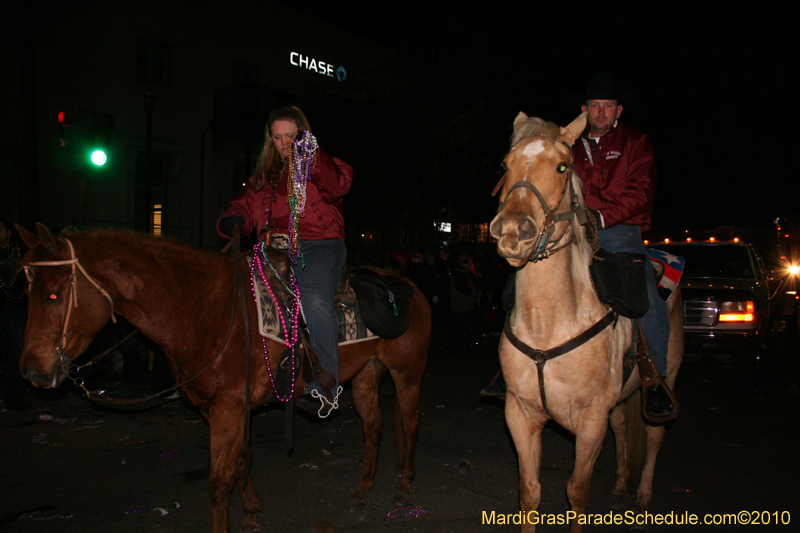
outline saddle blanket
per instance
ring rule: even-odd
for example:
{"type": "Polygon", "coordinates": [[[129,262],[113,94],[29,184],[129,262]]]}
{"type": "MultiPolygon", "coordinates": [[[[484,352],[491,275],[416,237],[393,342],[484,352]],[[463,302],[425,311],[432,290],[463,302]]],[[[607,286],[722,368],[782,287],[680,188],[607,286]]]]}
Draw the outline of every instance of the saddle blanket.
{"type": "Polygon", "coordinates": [[[678,286],[684,269],[685,259],[657,249],[648,249],[652,264],[659,282],[658,283],[659,291],[664,299],[668,300],[678,286]],[[662,293],[667,292],[666,296],[662,293]]]}
{"type": "MultiPolygon", "coordinates": [[[[286,345],[280,315],[283,314],[283,321],[291,322],[291,310],[282,306],[279,314],[276,304],[271,295],[269,288],[257,271],[254,276],[258,316],[259,332],[262,336],[286,345]]],[[[351,307],[334,307],[337,320],[339,345],[344,345],[378,338],[363,323],[358,305],[351,307]]],[[[252,262],[252,256],[247,259],[252,262]]],[[[308,327],[313,329],[313,323],[308,327]]]]}

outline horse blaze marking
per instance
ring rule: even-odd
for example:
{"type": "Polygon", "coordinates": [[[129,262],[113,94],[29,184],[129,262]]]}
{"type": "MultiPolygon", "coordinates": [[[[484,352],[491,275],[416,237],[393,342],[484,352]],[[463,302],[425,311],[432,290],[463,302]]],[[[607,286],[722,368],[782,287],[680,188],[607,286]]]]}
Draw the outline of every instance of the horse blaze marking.
{"type": "Polygon", "coordinates": [[[523,150],[523,154],[531,159],[545,150],[544,140],[535,140],[527,145],[523,150]]]}

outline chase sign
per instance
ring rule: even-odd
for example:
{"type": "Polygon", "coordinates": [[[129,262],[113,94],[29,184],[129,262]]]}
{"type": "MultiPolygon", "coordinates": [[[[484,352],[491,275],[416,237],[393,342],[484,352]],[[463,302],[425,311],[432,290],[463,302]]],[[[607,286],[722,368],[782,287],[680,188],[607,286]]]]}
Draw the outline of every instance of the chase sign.
{"type": "Polygon", "coordinates": [[[328,77],[335,77],[342,82],[347,79],[347,72],[343,66],[336,67],[329,63],[292,51],[290,54],[290,63],[295,66],[309,70],[328,77]]]}

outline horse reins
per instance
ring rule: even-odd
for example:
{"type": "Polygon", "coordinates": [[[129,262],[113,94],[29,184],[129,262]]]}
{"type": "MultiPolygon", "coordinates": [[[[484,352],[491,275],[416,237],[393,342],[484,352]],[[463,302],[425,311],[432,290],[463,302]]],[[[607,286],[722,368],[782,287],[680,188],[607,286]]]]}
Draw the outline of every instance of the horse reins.
{"type": "Polygon", "coordinates": [[[56,352],[62,367],[67,375],[75,384],[83,389],[89,399],[97,403],[122,409],[127,408],[139,409],[153,406],[163,402],[165,394],[170,393],[186,385],[201,375],[214,363],[224,350],[231,336],[236,316],[236,290],[244,286],[239,269],[239,247],[237,241],[234,263],[235,273],[233,306],[230,324],[225,340],[216,354],[202,370],[190,378],[179,384],[154,394],[138,398],[130,399],[115,398],[87,390],[81,378],[74,378],[70,375],[96,362],[109,353],[140,330],[136,329],[111,348],[94,358],[90,362],[80,366],[73,365],[64,348],[65,340],[72,309],[77,307],[77,282],[76,267],[108,302],[111,308],[111,321],[116,323],[113,300],[108,292],[85,270],[76,256],[71,241],[66,238],[58,238],[66,242],[70,255],[70,259],[54,261],[43,261],[31,263],[23,267],[30,287],[34,278],[34,274],[30,266],[71,266],[70,286],[67,311],[64,320],[59,345],[56,352]],[[153,402],[157,397],[158,401],[153,402]]]}
{"type": "Polygon", "coordinates": [[[65,372],[69,375],[71,361],[65,351],[66,334],[73,309],[78,308],[77,289],[77,278],[76,267],[83,275],[108,302],[110,306],[110,314],[112,322],[116,323],[113,300],[109,294],[84,268],[75,254],[73,245],[69,239],[61,238],[66,244],[70,254],[70,259],[53,261],[40,261],[23,266],[30,291],[34,275],[31,266],[64,266],[69,265],[71,269],[68,295],[67,308],[63,322],[59,344],[55,351],[65,372]]]}
{"type": "Polygon", "coordinates": [[[542,405],[548,416],[552,417],[548,411],[545,391],[543,370],[547,361],[565,354],[581,346],[596,336],[611,324],[616,322],[618,316],[613,310],[609,310],[604,317],[577,336],[556,347],[546,350],[535,349],[522,341],[513,331],[507,317],[504,326],[504,333],[514,347],[534,361],[537,371],[542,405]]]}

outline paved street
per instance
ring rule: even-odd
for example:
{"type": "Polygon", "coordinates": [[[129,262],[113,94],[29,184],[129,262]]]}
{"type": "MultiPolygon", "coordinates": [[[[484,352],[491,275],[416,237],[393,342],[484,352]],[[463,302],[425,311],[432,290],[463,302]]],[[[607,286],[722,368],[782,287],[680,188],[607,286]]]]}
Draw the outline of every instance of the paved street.
{"type": "MultiPolygon", "coordinates": [[[[259,519],[263,531],[369,531],[386,532],[515,531],[517,527],[481,525],[483,512],[501,514],[518,512],[516,452],[504,424],[502,404],[476,393],[495,372],[497,337],[491,336],[467,355],[445,355],[442,345],[445,333],[437,330],[423,386],[422,419],[413,505],[404,507],[392,501],[398,479],[394,472],[393,387],[389,379],[382,388],[385,432],[376,484],[364,509],[348,511],[348,495],[356,486],[362,450],[361,428],[348,390],[342,408],[330,421],[313,423],[297,415],[294,454],[286,458],[282,408],[260,408],[254,419],[253,474],[265,507],[259,519]]],[[[0,411],[0,445],[4,451],[0,508],[0,530],[8,532],[209,532],[211,519],[207,489],[208,467],[208,432],[199,414],[178,399],[153,410],[133,413],[99,410],[72,393],[55,400],[29,392],[33,411],[0,411]]],[[[761,388],[754,389],[738,382],[727,365],[717,361],[686,363],[679,377],[677,391],[683,412],[669,430],[658,462],[651,511],[655,513],[735,513],[741,511],[766,511],[773,524],[755,528],[759,531],[796,531],[800,520],[799,465],[795,435],[800,399],[797,338],[786,334],[776,340],[777,354],[765,361],[761,388]],[[786,519],[790,512],[791,525],[774,526],[776,518],[786,519]]],[[[565,485],[572,466],[572,437],[552,424],[543,434],[542,497],[541,513],[566,513],[565,485]]],[[[613,442],[609,433],[593,478],[592,513],[608,513],[604,502],[613,482],[613,442]]],[[[652,526],[651,531],[731,531],[731,526],[652,526]]],[[[236,532],[243,516],[237,494],[231,498],[231,529],[236,532]]],[[[629,531],[629,526],[591,526],[587,531],[629,531]]],[[[567,531],[567,526],[546,526],[541,531],[567,531]]]]}

